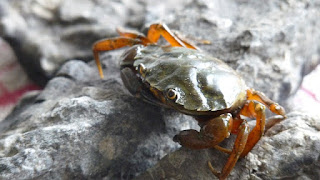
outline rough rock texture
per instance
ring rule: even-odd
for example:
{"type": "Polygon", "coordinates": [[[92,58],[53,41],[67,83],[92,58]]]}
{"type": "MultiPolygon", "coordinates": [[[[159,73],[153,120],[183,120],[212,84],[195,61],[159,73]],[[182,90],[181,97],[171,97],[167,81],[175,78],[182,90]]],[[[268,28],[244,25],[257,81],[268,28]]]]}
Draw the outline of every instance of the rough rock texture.
{"type": "Polygon", "coordinates": [[[188,122],[181,123],[183,115],[170,111],[162,113],[159,107],[147,105],[124,92],[122,85],[115,80],[102,81],[98,79],[94,69],[79,61],[70,61],[60,70],[56,78],[52,79],[43,91],[29,94],[19,104],[11,115],[0,124],[0,179],[28,179],[39,178],[44,179],[97,178],[106,177],[114,179],[126,178],[130,179],[153,165],[166,154],[178,148],[178,145],[171,140],[178,129],[191,126],[188,122]],[[170,123],[164,123],[170,119],[170,123]],[[182,126],[176,128],[178,124],[182,126]]]}
{"type": "Polygon", "coordinates": [[[115,0],[109,1],[101,1],[81,0],[77,1],[69,0],[28,0],[24,1],[16,0],[5,0],[0,2],[0,35],[10,42],[16,51],[21,64],[25,66],[28,74],[37,82],[43,86],[51,75],[67,60],[74,58],[79,58],[88,60],[91,59],[91,46],[93,42],[99,39],[116,35],[115,28],[119,26],[135,25],[131,27],[139,27],[143,21],[143,7],[139,2],[133,1],[119,1],[115,0]]]}
{"type": "MultiPolygon", "coordinates": [[[[49,179],[108,178],[115,179],[126,178],[131,179],[141,173],[136,179],[157,179],[162,178],[171,179],[209,179],[215,177],[210,173],[206,162],[210,160],[219,171],[228,156],[213,149],[196,151],[183,148],[164,157],[167,154],[177,149],[178,145],[170,139],[180,130],[192,127],[197,129],[192,118],[172,111],[149,105],[129,95],[117,79],[99,80],[95,67],[91,67],[80,61],[71,61],[63,66],[55,78],[51,80],[42,92],[36,92],[26,95],[11,115],[4,120],[0,125],[0,179],[29,179],[34,178],[49,179]],[[149,167],[154,167],[144,173],[149,167]],[[157,164],[160,158],[164,158],[157,164]]],[[[242,179],[253,178],[257,179],[298,178],[320,179],[319,161],[320,147],[320,130],[319,117],[312,117],[299,113],[289,113],[287,119],[269,130],[249,155],[238,163],[230,175],[230,179],[242,179]]],[[[226,147],[231,147],[234,137],[222,143],[226,147]]]]}
{"type": "MultiPolygon", "coordinates": [[[[229,179],[320,179],[320,171],[319,167],[320,163],[320,124],[319,117],[312,117],[299,112],[293,112],[288,114],[288,119],[270,129],[251,152],[248,156],[238,162],[228,178],[229,179]]],[[[207,165],[207,161],[211,161],[214,167],[218,170],[222,168],[228,156],[216,150],[207,150],[191,151],[182,147],[181,149],[165,157],[154,167],[135,179],[182,179],[208,179],[213,176],[207,165]]],[[[230,147],[230,142],[227,143],[230,147]]]]}
{"type": "MultiPolygon", "coordinates": [[[[198,44],[201,49],[227,62],[243,76],[248,85],[264,92],[271,98],[283,105],[289,104],[288,99],[299,86],[302,78],[319,60],[319,8],[320,4],[313,1],[277,1],[267,2],[245,1],[212,1],[206,0],[182,1],[155,3],[151,1],[113,1],[102,4],[106,1],[89,1],[83,0],[73,5],[70,1],[53,0],[49,1],[40,0],[14,1],[0,1],[0,32],[15,48],[21,62],[27,62],[33,65],[29,73],[34,77],[48,77],[65,59],[91,57],[90,47],[93,41],[102,37],[115,36],[115,26],[122,26],[141,29],[158,20],[165,22],[173,29],[178,30],[195,42],[205,39],[212,41],[211,45],[198,44]]],[[[101,57],[106,79],[100,80],[92,61],[88,65],[79,61],[71,61],[64,65],[43,91],[27,95],[15,109],[0,125],[0,179],[18,179],[22,178],[57,179],[102,178],[109,179],[132,178],[142,173],[140,178],[156,178],[163,177],[181,179],[197,177],[197,179],[209,179],[213,177],[206,164],[209,159],[219,171],[227,156],[213,150],[194,151],[182,149],[170,154],[151,170],[143,174],[147,168],[154,166],[159,159],[179,147],[171,139],[179,130],[196,127],[192,118],[175,112],[146,104],[128,94],[119,79],[118,58],[122,50],[107,52],[101,57]]],[[[249,155],[238,163],[229,179],[249,178],[273,179],[289,177],[319,179],[319,118],[302,115],[301,113],[289,113],[289,118],[269,131],[249,155]]],[[[38,80],[40,84],[45,84],[46,78],[38,80]]],[[[226,147],[232,143],[232,139],[225,142],[226,147]]]]}

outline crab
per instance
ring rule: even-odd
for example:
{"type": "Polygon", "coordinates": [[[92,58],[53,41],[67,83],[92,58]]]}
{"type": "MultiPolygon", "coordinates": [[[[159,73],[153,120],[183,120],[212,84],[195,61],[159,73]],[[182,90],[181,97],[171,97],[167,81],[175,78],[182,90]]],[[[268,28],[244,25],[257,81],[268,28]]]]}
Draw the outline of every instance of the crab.
{"type": "Polygon", "coordinates": [[[186,40],[176,35],[164,24],[159,23],[151,25],[146,36],[140,33],[118,29],[119,37],[105,39],[95,42],[93,46],[93,53],[98,69],[100,77],[103,78],[103,73],[99,57],[99,52],[113,50],[127,46],[132,46],[124,52],[120,59],[121,75],[124,84],[131,94],[150,103],[174,109],[184,114],[189,115],[195,118],[201,128],[199,132],[193,129],[183,130],[172,139],[184,147],[192,149],[197,149],[214,148],[226,153],[230,154],[222,170],[218,171],[212,167],[211,162],[208,160],[208,166],[212,173],[220,179],[226,179],[232,170],[239,158],[246,156],[258,142],[265,132],[266,126],[266,116],[265,111],[267,107],[273,113],[281,116],[268,123],[269,128],[286,117],[284,108],[268,98],[262,93],[246,86],[245,82],[238,73],[221,60],[210,56],[200,50],[186,40]],[[232,150],[219,146],[222,141],[230,136],[230,133],[237,135],[232,150]],[[255,126],[250,130],[247,122],[243,116],[257,120],[255,126]],[[156,44],[161,35],[171,45],[161,46],[156,44]]]}

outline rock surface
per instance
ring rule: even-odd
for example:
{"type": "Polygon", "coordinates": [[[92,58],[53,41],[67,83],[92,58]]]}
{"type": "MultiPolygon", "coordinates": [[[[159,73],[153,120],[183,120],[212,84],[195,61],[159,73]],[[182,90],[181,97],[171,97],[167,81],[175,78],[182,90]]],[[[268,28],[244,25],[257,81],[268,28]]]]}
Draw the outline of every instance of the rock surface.
{"type": "Polygon", "coordinates": [[[182,120],[181,115],[171,111],[163,113],[159,107],[147,105],[124,92],[122,85],[115,80],[101,81],[98,77],[94,69],[79,61],[69,61],[59,72],[56,78],[52,79],[43,91],[32,93],[26,96],[15,109],[13,113],[2,122],[0,126],[0,179],[32,179],[36,178],[47,179],[98,178],[107,177],[112,179],[131,178],[155,164],[158,160],[168,153],[178,148],[178,145],[171,140],[174,134],[182,127],[189,127],[193,122],[184,122],[185,126],[175,127],[182,120]],[[169,117],[170,123],[164,124],[169,117]],[[83,75],[87,81],[83,78],[77,74],[83,75]]]}
{"type": "Polygon", "coordinates": [[[143,21],[144,8],[139,1],[120,1],[115,0],[109,1],[102,1],[80,0],[76,2],[72,0],[28,0],[24,1],[16,0],[5,0],[0,2],[0,35],[4,37],[12,46],[15,50],[20,61],[25,67],[29,76],[41,85],[45,85],[47,81],[65,61],[74,58],[78,58],[86,60],[92,59],[91,50],[91,46],[95,40],[108,37],[116,36],[115,28],[119,26],[124,26],[132,24],[136,27],[141,25],[143,21]]]}
{"type": "MultiPolygon", "coordinates": [[[[44,1],[40,0],[14,1],[0,1],[0,32],[13,46],[22,64],[32,64],[29,74],[38,80],[39,84],[45,84],[48,77],[67,59],[75,58],[86,59],[93,58],[90,51],[92,42],[102,37],[115,36],[115,27],[122,26],[141,29],[158,20],[162,20],[168,24],[170,28],[178,30],[195,42],[205,39],[212,41],[211,45],[198,44],[201,49],[227,62],[241,74],[249,86],[262,91],[269,97],[290,109],[288,98],[292,95],[299,86],[303,75],[311,70],[314,64],[319,62],[319,45],[317,41],[320,37],[319,26],[319,3],[312,1],[276,1],[260,3],[253,1],[217,1],[201,0],[172,2],[168,0],[156,4],[152,1],[110,1],[112,2],[80,0],[76,5],[71,0],[64,1],[56,0],[44,1]]],[[[121,179],[144,178],[209,179],[213,177],[206,164],[209,159],[219,171],[228,156],[213,150],[192,151],[184,148],[172,153],[180,147],[170,139],[182,129],[198,128],[192,118],[172,111],[149,105],[133,97],[125,90],[119,77],[118,58],[123,50],[104,53],[101,57],[106,79],[100,80],[93,62],[87,63],[73,60],[65,64],[48,83],[43,91],[27,95],[7,118],[0,123],[0,179],[121,179]],[[155,165],[162,158],[160,163],[155,165]]],[[[248,178],[263,179],[285,178],[289,177],[319,179],[319,118],[307,116],[302,113],[289,113],[288,119],[268,131],[266,135],[246,158],[240,161],[230,175],[230,179],[248,178]]],[[[232,143],[232,138],[223,144],[229,147],[232,143]]]]}
{"type": "MultiPolygon", "coordinates": [[[[210,179],[214,177],[207,167],[207,161],[211,161],[215,168],[220,170],[228,156],[213,149],[196,151],[183,148],[175,152],[179,146],[172,141],[172,137],[182,129],[197,128],[192,118],[172,111],[147,104],[129,95],[117,79],[100,80],[97,75],[95,67],[91,67],[80,61],[71,61],[63,66],[55,78],[51,80],[43,91],[28,94],[15,109],[13,113],[0,124],[0,179],[54,179],[103,178],[118,179],[122,178],[153,179],[163,178],[168,179],[210,179]]],[[[238,162],[228,179],[244,179],[253,178],[257,179],[296,178],[318,179],[320,175],[319,165],[320,143],[320,130],[319,117],[311,117],[297,112],[288,114],[288,119],[270,129],[248,156],[238,162]]],[[[223,143],[224,147],[232,147],[234,136],[223,143]]]]}
{"type": "MultiPolygon", "coordinates": [[[[288,118],[280,124],[276,125],[268,131],[251,152],[243,159],[239,160],[228,179],[305,179],[320,179],[320,173],[319,165],[320,155],[320,124],[319,117],[312,117],[299,112],[293,112],[288,114],[288,118]]],[[[194,151],[183,148],[165,157],[154,167],[148,170],[148,171],[135,179],[150,179],[209,179],[214,177],[207,165],[207,161],[211,161],[213,165],[217,170],[221,170],[228,156],[216,150],[204,150],[194,151]]],[[[232,147],[229,140],[228,146],[232,147]]]]}

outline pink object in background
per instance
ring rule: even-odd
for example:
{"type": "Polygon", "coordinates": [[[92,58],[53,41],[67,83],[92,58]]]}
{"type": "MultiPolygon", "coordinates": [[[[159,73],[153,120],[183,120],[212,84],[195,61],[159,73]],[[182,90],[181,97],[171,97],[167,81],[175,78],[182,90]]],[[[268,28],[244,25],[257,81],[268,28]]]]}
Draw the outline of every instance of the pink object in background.
{"type": "Polygon", "coordinates": [[[318,65],[316,69],[306,76],[305,76],[302,84],[300,88],[294,98],[294,108],[295,110],[313,114],[316,115],[320,115],[320,84],[319,80],[320,76],[320,65],[318,65]]]}
{"type": "Polygon", "coordinates": [[[0,121],[4,119],[11,111],[14,106],[25,92],[32,90],[36,90],[40,89],[39,87],[30,81],[15,57],[14,53],[8,44],[0,38],[0,121]]]}

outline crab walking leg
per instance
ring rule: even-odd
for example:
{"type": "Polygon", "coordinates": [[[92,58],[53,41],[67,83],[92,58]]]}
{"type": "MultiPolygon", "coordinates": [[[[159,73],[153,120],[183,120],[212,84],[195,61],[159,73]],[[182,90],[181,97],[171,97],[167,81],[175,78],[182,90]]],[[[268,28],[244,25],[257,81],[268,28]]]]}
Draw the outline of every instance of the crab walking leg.
{"type": "Polygon", "coordinates": [[[121,37],[125,37],[134,39],[138,39],[141,40],[142,43],[140,43],[146,45],[150,44],[153,44],[146,36],[138,32],[133,31],[129,31],[121,28],[117,28],[116,30],[121,37]]]}
{"type": "MultiPolygon", "coordinates": [[[[214,147],[218,149],[222,147],[216,145],[228,137],[232,129],[232,125],[229,124],[233,121],[231,114],[224,114],[220,116],[206,121],[199,119],[200,124],[201,128],[200,132],[193,130],[186,130],[181,132],[174,137],[174,141],[179,142],[182,146],[193,149],[199,149],[210,148],[214,147]]],[[[216,171],[212,166],[210,162],[208,162],[209,167],[213,174],[217,176],[220,179],[224,179],[228,176],[235,165],[246,144],[249,132],[249,128],[246,122],[242,120],[242,122],[237,131],[238,133],[235,142],[234,146],[226,163],[224,167],[221,172],[216,171]]]]}
{"type": "Polygon", "coordinates": [[[156,43],[160,37],[161,34],[172,46],[174,46],[185,47],[193,49],[197,49],[197,48],[188,43],[185,44],[184,42],[172,33],[168,27],[164,24],[152,24],[149,29],[148,32],[147,37],[151,42],[156,43]]]}
{"type": "Polygon", "coordinates": [[[174,38],[174,42],[177,41],[179,45],[177,46],[181,46],[185,45],[185,47],[193,49],[199,49],[193,45],[192,45],[184,39],[172,33],[166,25],[158,24],[154,24],[155,25],[151,25],[149,30],[151,34],[150,34],[149,38],[151,37],[151,39],[148,39],[147,37],[142,34],[138,32],[130,31],[121,28],[117,28],[117,31],[120,36],[125,37],[136,39],[140,39],[143,43],[144,44],[152,44],[157,42],[160,37],[160,35],[167,36],[171,36],[174,38]],[[160,32],[162,31],[167,31],[167,34],[166,32],[162,33],[160,32]],[[159,26],[157,27],[156,25],[157,25],[159,26]]]}
{"type": "Polygon", "coordinates": [[[242,121],[244,122],[239,126],[239,129],[237,137],[235,141],[234,146],[230,155],[224,167],[221,172],[222,173],[217,172],[212,166],[210,162],[209,160],[208,165],[213,174],[214,174],[221,180],[226,179],[232,170],[239,158],[245,147],[246,143],[248,139],[249,129],[249,127],[246,121],[242,121]]]}
{"type": "Polygon", "coordinates": [[[248,89],[247,92],[248,100],[254,100],[258,101],[262,103],[270,109],[270,111],[278,115],[282,115],[284,118],[286,117],[284,108],[278,104],[271,100],[262,93],[253,89],[248,89]]]}
{"type": "Polygon", "coordinates": [[[188,42],[188,39],[180,37],[179,35],[175,34],[174,34],[176,38],[177,38],[185,44],[187,48],[193,49],[200,50],[199,48],[194,45],[192,45],[192,44],[188,42]]]}
{"type": "Polygon", "coordinates": [[[92,49],[94,56],[95,61],[98,68],[100,77],[103,78],[103,73],[99,57],[99,52],[103,51],[107,51],[116,49],[121,48],[127,46],[132,46],[136,44],[142,44],[141,40],[124,37],[118,37],[116,38],[105,39],[95,42],[92,48],[92,49]]]}
{"type": "Polygon", "coordinates": [[[217,145],[215,146],[214,147],[214,148],[222,152],[227,154],[231,154],[232,152],[232,150],[225,148],[222,147],[218,145],[217,145]]]}
{"type": "Polygon", "coordinates": [[[276,124],[277,124],[284,120],[286,118],[282,116],[278,117],[280,116],[276,116],[274,117],[269,118],[268,117],[267,122],[265,126],[265,132],[267,132],[270,128],[276,124]]]}
{"type": "Polygon", "coordinates": [[[242,153],[241,152],[241,157],[243,157],[247,155],[252,149],[260,139],[263,136],[265,128],[265,119],[266,121],[265,112],[265,107],[262,103],[255,101],[248,101],[242,109],[240,113],[242,115],[253,118],[256,118],[256,124],[254,128],[250,131],[249,135],[248,140],[244,149],[242,153]]]}
{"type": "MultiPolygon", "coordinates": [[[[233,134],[237,134],[235,135],[239,134],[239,131],[243,130],[239,127],[243,124],[244,120],[240,118],[240,116],[238,117],[233,117],[232,124],[232,128],[231,133],[233,134]]],[[[230,154],[232,153],[232,148],[231,150],[220,146],[219,145],[215,145],[217,146],[214,146],[214,148],[220,151],[225,153],[230,154]]]]}

